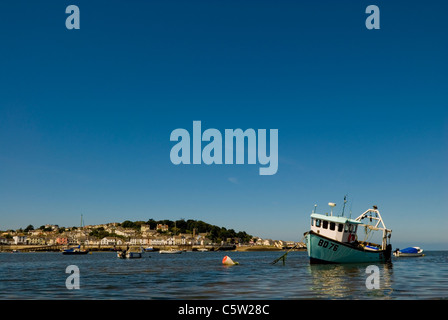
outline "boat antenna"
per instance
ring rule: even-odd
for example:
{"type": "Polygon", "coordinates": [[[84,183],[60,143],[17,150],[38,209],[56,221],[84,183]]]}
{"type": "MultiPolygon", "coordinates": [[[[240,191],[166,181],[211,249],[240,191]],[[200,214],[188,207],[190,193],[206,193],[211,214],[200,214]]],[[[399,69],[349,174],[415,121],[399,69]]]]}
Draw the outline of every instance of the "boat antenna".
{"type": "Polygon", "coordinates": [[[314,207],[313,213],[316,213],[317,204],[315,204],[314,207]]]}

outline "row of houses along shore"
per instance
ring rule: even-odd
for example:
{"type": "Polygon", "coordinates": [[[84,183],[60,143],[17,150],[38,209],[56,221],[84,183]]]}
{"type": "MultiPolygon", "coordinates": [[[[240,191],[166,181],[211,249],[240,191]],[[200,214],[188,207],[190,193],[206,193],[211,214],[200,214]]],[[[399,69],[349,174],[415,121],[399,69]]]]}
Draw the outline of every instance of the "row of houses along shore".
{"type": "Polygon", "coordinates": [[[91,248],[103,249],[125,246],[155,247],[178,246],[227,246],[232,245],[236,247],[256,247],[262,249],[262,247],[268,247],[280,249],[290,248],[298,244],[290,241],[263,239],[259,237],[254,237],[248,242],[242,243],[241,239],[236,238],[228,239],[223,239],[218,243],[212,241],[209,237],[209,233],[195,233],[194,229],[192,233],[182,233],[174,235],[168,231],[168,225],[159,224],[152,230],[149,225],[141,225],[140,230],[132,228],[123,228],[117,223],[107,223],[109,224],[93,225],[76,228],[61,228],[57,225],[47,225],[43,226],[38,229],[12,231],[10,230],[1,232],[0,239],[0,245],[9,247],[20,246],[68,246],[81,245],[91,248]],[[91,234],[96,230],[101,230],[101,234],[107,234],[107,236],[99,237],[91,234]]]}

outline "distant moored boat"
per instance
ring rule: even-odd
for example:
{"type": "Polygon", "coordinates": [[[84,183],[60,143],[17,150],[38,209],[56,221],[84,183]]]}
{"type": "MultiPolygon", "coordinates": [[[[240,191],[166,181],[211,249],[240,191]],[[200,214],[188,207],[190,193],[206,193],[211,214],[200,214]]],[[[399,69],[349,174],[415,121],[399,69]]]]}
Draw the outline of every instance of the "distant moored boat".
{"type": "Polygon", "coordinates": [[[423,251],[424,250],[419,247],[409,247],[401,250],[397,248],[393,253],[394,256],[397,257],[417,257],[424,256],[423,251]]]}
{"type": "Polygon", "coordinates": [[[80,245],[76,248],[74,248],[64,249],[62,252],[63,255],[80,255],[89,253],[89,251],[87,250],[81,250],[80,245]]]}
{"type": "Polygon", "coordinates": [[[160,250],[159,253],[162,254],[181,254],[182,252],[182,250],[178,250],[173,249],[169,250],[160,250]]]}

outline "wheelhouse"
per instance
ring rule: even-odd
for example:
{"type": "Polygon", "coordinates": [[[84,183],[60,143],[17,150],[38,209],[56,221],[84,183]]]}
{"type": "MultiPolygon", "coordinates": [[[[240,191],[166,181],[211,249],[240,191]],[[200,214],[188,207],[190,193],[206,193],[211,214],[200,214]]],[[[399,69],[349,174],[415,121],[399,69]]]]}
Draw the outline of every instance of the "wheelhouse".
{"type": "Polygon", "coordinates": [[[363,224],[359,221],[343,217],[330,216],[321,214],[313,213],[311,216],[311,231],[334,240],[345,243],[351,243],[357,240],[357,231],[358,225],[363,224]]]}

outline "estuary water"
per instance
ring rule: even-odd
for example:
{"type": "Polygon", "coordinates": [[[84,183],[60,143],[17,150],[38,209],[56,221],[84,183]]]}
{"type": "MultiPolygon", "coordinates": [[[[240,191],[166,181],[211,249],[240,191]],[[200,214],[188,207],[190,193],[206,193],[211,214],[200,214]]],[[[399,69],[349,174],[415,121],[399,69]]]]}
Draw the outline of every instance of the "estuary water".
{"type": "Polygon", "coordinates": [[[196,300],[235,300],[322,299],[331,300],[336,299],[383,300],[448,299],[448,251],[428,251],[424,257],[404,258],[393,258],[392,262],[387,264],[377,264],[379,271],[379,288],[368,289],[365,283],[371,273],[366,273],[367,264],[331,265],[310,265],[306,252],[289,252],[284,265],[281,260],[275,264],[270,264],[285,252],[186,252],[166,255],[155,252],[144,253],[141,259],[118,259],[115,252],[94,252],[88,255],[68,256],[57,253],[0,253],[0,300],[26,299],[97,300],[181,299],[196,300]],[[76,265],[79,269],[79,289],[67,290],[66,279],[71,275],[65,271],[69,265],[76,265]],[[227,255],[240,264],[232,266],[223,266],[222,259],[227,255]]]}

